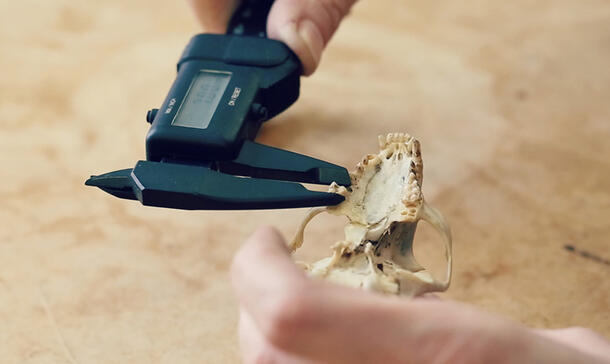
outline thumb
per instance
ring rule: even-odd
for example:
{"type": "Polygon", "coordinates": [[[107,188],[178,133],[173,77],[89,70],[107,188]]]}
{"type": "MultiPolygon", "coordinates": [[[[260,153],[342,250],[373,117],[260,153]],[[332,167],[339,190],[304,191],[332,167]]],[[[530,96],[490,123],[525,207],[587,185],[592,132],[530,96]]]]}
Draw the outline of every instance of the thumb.
{"type": "Polygon", "coordinates": [[[283,238],[275,229],[268,227],[259,229],[249,237],[244,245],[235,255],[231,268],[232,283],[240,301],[249,303],[251,299],[259,296],[262,291],[271,294],[278,292],[283,292],[305,278],[304,274],[293,262],[283,238]]]}
{"type": "Polygon", "coordinates": [[[295,52],[301,61],[305,75],[311,75],[318,66],[324,48],[337,29],[341,21],[345,17],[356,0],[276,0],[271,9],[268,20],[267,29],[269,38],[283,41],[295,52]]]}

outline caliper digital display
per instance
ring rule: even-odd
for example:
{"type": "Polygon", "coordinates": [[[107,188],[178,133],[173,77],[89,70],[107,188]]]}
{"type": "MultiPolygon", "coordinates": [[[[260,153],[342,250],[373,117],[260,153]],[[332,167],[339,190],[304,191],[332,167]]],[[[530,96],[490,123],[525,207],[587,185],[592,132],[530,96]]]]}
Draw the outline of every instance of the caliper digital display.
{"type": "Polygon", "coordinates": [[[205,129],[208,127],[231,78],[231,72],[227,72],[208,70],[201,70],[193,79],[184,99],[176,115],[171,124],[172,125],[192,128],[205,129]]]}

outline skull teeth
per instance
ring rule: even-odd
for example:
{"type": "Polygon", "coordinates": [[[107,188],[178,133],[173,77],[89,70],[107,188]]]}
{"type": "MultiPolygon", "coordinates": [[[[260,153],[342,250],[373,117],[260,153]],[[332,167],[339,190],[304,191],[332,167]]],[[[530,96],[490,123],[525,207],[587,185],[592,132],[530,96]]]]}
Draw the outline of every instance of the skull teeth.
{"type": "Polygon", "coordinates": [[[385,136],[379,135],[378,140],[380,150],[385,149],[388,145],[396,143],[407,144],[413,139],[409,134],[405,133],[390,133],[385,136]]]}

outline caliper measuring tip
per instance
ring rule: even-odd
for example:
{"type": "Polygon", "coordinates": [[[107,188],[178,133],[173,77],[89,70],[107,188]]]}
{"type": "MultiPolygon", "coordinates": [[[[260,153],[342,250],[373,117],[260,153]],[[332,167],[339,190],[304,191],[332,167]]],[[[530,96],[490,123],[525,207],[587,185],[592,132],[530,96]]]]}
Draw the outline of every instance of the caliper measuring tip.
{"type": "Polygon", "coordinates": [[[85,181],[85,185],[97,187],[108,193],[120,198],[137,200],[136,196],[133,192],[132,186],[131,169],[125,169],[107,173],[100,175],[93,175],[85,181]]]}

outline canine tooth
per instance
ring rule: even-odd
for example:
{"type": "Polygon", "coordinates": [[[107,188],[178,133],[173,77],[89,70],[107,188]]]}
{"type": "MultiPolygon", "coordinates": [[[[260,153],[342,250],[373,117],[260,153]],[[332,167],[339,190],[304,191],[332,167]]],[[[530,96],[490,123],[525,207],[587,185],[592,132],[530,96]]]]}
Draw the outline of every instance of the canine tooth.
{"type": "Polygon", "coordinates": [[[380,150],[384,148],[386,144],[384,137],[382,135],[378,135],[378,142],[379,148],[380,150]]]}
{"type": "Polygon", "coordinates": [[[414,140],[413,143],[413,148],[414,152],[413,154],[418,157],[421,157],[421,148],[420,143],[418,140],[414,140]]]}

